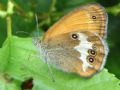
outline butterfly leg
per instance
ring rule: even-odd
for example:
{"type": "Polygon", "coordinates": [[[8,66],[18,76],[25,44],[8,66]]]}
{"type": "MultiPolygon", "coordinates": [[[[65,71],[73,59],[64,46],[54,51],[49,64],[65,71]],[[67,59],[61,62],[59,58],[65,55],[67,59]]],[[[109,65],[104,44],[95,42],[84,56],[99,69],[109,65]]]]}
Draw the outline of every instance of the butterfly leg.
{"type": "Polygon", "coordinates": [[[45,63],[47,64],[50,76],[51,76],[53,82],[55,82],[55,80],[51,67],[49,63],[49,58],[48,60],[46,56],[45,59],[45,63]]]}

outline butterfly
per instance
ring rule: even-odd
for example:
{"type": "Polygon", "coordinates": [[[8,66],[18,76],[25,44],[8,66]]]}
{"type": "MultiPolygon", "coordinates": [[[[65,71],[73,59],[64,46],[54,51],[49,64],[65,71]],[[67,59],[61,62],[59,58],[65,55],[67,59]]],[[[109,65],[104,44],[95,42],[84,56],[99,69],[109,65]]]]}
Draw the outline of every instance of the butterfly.
{"type": "Polygon", "coordinates": [[[107,55],[108,53],[108,46],[105,40],[107,36],[107,27],[108,17],[106,12],[104,8],[99,4],[86,4],[72,11],[66,15],[51,27],[48,30],[45,34],[42,40],[41,40],[38,38],[34,38],[34,43],[38,48],[38,49],[42,55],[45,62],[49,63],[51,65],[56,68],[66,72],[79,74],[81,76],[85,77],[89,77],[102,70],[105,64],[107,55]]]}

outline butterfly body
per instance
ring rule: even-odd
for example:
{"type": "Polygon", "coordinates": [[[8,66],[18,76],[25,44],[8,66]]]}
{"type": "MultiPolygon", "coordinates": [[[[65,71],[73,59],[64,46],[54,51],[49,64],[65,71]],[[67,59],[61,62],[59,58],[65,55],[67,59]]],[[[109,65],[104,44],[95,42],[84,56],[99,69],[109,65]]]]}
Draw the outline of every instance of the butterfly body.
{"type": "Polygon", "coordinates": [[[63,71],[68,72],[76,73],[82,76],[87,77],[91,76],[102,69],[105,63],[108,51],[108,48],[106,43],[104,39],[105,36],[106,38],[106,29],[107,19],[107,15],[103,8],[103,7],[98,4],[87,4],[89,5],[82,6],[79,8],[70,13],[64,17],[49,29],[46,33],[41,43],[39,39],[35,39],[34,42],[35,44],[43,55],[43,59],[50,64],[63,71]]]}

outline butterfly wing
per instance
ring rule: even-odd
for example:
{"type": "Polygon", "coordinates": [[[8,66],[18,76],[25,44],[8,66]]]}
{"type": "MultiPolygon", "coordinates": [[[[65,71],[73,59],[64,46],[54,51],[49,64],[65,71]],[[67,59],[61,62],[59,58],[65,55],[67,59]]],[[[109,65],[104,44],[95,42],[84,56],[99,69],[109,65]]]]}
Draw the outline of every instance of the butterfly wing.
{"type": "Polygon", "coordinates": [[[49,38],[47,43],[47,59],[49,59],[49,63],[64,71],[69,72],[73,72],[85,77],[88,77],[92,75],[98,71],[100,71],[103,67],[105,63],[106,58],[108,51],[107,46],[106,44],[98,34],[93,33],[86,31],[82,32],[78,31],[76,32],[72,32],[63,34],[56,36],[53,38],[49,38]],[[76,34],[77,36],[77,38],[75,39],[72,38],[72,34],[73,35],[76,34]]]}
{"type": "Polygon", "coordinates": [[[67,15],[65,16],[52,26],[46,33],[44,39],[45,42],[46,40],[47,42],[48,38],[61,34],[70,32],[77,31],[77,30],[82,31],[84,30],[94,32],[98,34],[99,36],[103,38],[106,34],[106,29],[107,25],[106,27],[107,21],[107,13],[106,13],[104,8],[101,5],[97,4],[89,4],[82,6],[74,10],[67,15]]]}

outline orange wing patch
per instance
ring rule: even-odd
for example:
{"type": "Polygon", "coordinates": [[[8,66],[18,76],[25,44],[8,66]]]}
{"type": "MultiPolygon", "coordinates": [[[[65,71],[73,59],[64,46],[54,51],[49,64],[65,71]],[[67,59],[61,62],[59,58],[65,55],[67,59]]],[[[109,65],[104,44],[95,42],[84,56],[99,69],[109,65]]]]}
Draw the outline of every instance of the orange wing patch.
{"type": "Polygon", "coordinates": [[[88,31],[93,32],[98,34],[103,38],[105,36],[106,30],[107,18],[107,14],[106,14],[104,9],[101,5],[97,4],[90,4],[82,6],[81,7],[74,10],[72,12],[65,16],[55,24],[49,29],[48,30],[45,35],[44,40],[45,41],[49,40],[47,39],[53,37],[60,34],[76,31],[88,31]]]}

